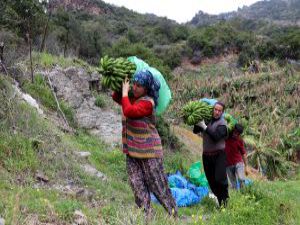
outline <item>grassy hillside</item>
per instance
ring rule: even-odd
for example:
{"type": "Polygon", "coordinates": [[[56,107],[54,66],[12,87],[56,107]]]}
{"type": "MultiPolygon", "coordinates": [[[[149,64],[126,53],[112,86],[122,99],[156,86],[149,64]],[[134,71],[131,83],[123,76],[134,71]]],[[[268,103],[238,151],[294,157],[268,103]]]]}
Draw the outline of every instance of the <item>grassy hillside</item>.
{"type": "MultiPolygon", "coordinates": [[[[55,126],[51,120],[42,118],[34,109],[18,99],[11,85],[12,81],[1,74],[0,81],[0,157],[0,217],[4,218],[7,224],[70,224],[76,220],[75,211],[80,210],[85,216],[89,224],[144,224],[143,212],[135,207],[133,195],[128,183],[125,167],[125,159],[119,148],[113,148],[108,146],[101,140],[79,129],[72,133],[65,133],[55,126]],[[91,165],[103,174],[102,178],[96,177],[84,171],[83,165],[91,165]],[[78,151],[87,151],[92,154],[86,158],[76,156],[78,151]]],[[[294,87],[299,81],[299,73],[293,71],[286,74],[286,68],[281,68],[271,62],[261,66],[261,74],[245,74],[237,70],[233,73],[228,63],[209,64],[198,67],[185,67],[184,74],[178,74],[170,84],[174,92],[174,101],[169,110],[175,112],[188,100],[204,97],[204,93],[210,93],[212,97],[216,97],[231,103],[228,110],[239,118],[247,121],[247,131],[258,129],[260,140],[263,145],[272,146],[273,142],[283,134],[275,132],[286,127],[286,132],[296,128],[296,116],[299,98],[290,96],[294,93],[292,88],[286,95],[286,87],[294,87]],[[278,120],[268,121],[269,112],[273,112],[276,107],[284,116],[278,115],[278,120]],[[250,93],[256,96],[255,102],[244,101],[250,93]],[[296,111],[289,111],[285,102],[290,102],[296,111]],[[274,136],[273,140],[268,136],[264,129],[268,129],[269,134],[274,136]],[[270,103],[264,105],[264,100],[271,98],[270,103]],[[269,80],[275,88],[271,87],[265,79],[269,80]],[[225,78],[221,78],[219,74],[225,74],[225,78]],[[246,108],[240,107],[247,103],[246,108]],[[183,79],[179,82],[179,76],[183,79]]],[[[291,180],[286,181],[262,182],[257,181],[242,193],[230,192],[231,198],[228,207],[220,210],[216,209],[216,204],[212,199],[206,198],[202,203],[192,207],[180,208],[179,212],[180,218],[176,220],[168,218],[160,205],[154,205],[155,213],[151,224],[299,224],[300,186],[300,177],[296,176],[291,180]]],[[[200,159],[200,150],[190,149],[188,141],[185,146],[173,150],[166,148],[164,161],[166,172],[174,172],[179,169],[185,174],[191,163],[200,159]]],[[[34,83],[30,86],[24,81],[24,86],[32,95],[39,96],[45,111],[57,110],[51,104],[51,97],[47,93],[48,87],[36,78],[34,83]]],[[[167,142],[171,137],[167,128],[161,128],[160,132],[164,133],[165,144],[172,149],[172,143],[167,142]]],[[[39,59],[39,63],[44,62],[43,67],[50,67],[52,62],[60,62],[54,58],[39,59]]],[[[173,127],[172,131],[181,133],[183,138],[192,135],[173,127]]],[[[70,60],[60,61],[67,65],[72,64],[70,60]]],[[[175,119],[177,114],[171,114],[175,119]]]]}

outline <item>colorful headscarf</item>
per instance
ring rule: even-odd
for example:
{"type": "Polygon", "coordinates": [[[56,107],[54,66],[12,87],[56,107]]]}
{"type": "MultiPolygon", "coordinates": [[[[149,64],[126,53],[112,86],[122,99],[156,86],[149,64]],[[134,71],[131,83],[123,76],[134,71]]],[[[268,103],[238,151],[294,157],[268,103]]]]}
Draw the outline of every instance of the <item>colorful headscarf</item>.
{"type": "Polygon", "coordinates": [[[147,94],[148,96],[153,98],[155,104],[155,108],[157,106],[158,102],[159,92],[160,86],[160,82],[154,77],[150,71],[146,70],[141,70],[136,73],[133,78],[133,82],[136,82],[143,86],[143,87],[147,89],[147,94]]]}

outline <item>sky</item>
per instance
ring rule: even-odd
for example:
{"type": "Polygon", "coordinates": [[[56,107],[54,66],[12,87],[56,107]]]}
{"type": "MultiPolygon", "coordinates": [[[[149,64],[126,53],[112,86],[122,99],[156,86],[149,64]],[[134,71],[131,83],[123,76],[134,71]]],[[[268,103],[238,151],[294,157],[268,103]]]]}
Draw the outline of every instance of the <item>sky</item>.
{"type": "Polygon", "coordinates": [[[140,13],[152,13],[158,16],[166,17],[170,19],[176,20],[177,22],[182,23],[190,21],[199,10],[203,11],[210,14],[218,14],[224,12],[228,12],[236,10],[244,5],[248,6],[258,1],[259,0],[103,0],[106,2],[118,6],[122,6],[140,13]]]}

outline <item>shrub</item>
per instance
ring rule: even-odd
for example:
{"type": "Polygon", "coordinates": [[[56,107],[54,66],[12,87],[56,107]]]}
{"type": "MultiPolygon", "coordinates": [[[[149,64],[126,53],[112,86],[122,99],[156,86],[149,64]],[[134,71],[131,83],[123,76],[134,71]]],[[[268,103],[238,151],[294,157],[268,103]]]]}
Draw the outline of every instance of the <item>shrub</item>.
{"type": "Polygon", "coordinates": [[[165,63],[172,69],[180,65],[181,61],[181,56],[180,49],[177,47],[172,47],[168,49],[167,49],[161,56],[165,63]]]}
{"type": "Polygon", "coordinates": [[[247,67],[251,65],[249,64],[254,60],[255,60],[256,56],[255,58],[255,53],[254,49],[248,48],[247,48],[243,50],[242,51],[239,55],[238,60],[237,62],[239,66],[243,67],[247,67]]]}
{"type": "Polygon", "coordinates": [[[96,106],[102,108],[106,107],[106,102],[104,96],[100,95],[98,95],[97,97],[96,95],[95,104],[96,106]]]}

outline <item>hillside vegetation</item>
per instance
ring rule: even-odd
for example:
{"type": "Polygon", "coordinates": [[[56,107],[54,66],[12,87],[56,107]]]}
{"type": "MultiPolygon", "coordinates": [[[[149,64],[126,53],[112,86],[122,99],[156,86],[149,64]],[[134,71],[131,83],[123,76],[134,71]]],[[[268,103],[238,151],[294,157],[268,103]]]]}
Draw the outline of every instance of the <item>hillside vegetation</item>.
{"type": "MultiPolygon", "coordinates": [[[[133,195],[129,185],[125,165],[125,157],[122,153],[119,145],[109,145],[104,138],[92,135],[78,124],[75,115],[75,109],[66,99],[54,97],[57,87],[51,86],[44,75],[60,67],[62,75],[67,68],[80,68],[88,76],[95,72],[101,81],[101,76],[97,73],[100,58],[106,55],[110,57],[126,57],[134,55],[156,68],[164,75],[172,91],[173,99],[166,113],[158,118],[157,126],[164,146],[164,165],[167,173],[174,173],[179,169],[185,177],[191,163],[201,160],[201,140],[192,133],[192,128],[184,124],[180,117],[181,108],[189,101],[207,97],[224,101],[227,106],[226,110],[245,126],[245,139],[250,165],[266,179],[258,180],[241,192],[231,191],[227,208],[217,209],[215,201],[207,196],[200,204],[190,207],[180,208],[178,220],[167,217],[161,205],[154,205],[155,212],[150,224],[243,224],[258,225],[280,224],[295,225],[300,224],[300,184],[299,169],[300,135],[300,29],[297,24],[299,7],[298,0],[279,0],[263,1],[239,10],[236,14],[248,11],[249,17],[243,18],[227,15],[221,20],[201,13],[195,20],[198,24],[179,24],[174,21],[148,14],[143,15],[124,8],[116,7],[97,0],[55,0],[47,1],[29,0],[15,1],[3,0],[0,6],[0,225],[3,218],[6,224],[16,225],[115,224],[145,224],[143,212],[135,207],[133,195]],[[45,114],[42,114],[22,100],[15,86],[17,80],[23,92],[30,94],[37,102],[45,114]],[[268,20],[251,20],[264,14],[268,20]],[[285,24],[278,24],[278,20],[285,20],[285,24]],[[62,113],[67,121],[61,118],[62,113]]],[[[95,105],[105,112],[108,108],[116,113],[121,112],[111,100],[109,90],[99,86],[97,90],[87,92],[95,99],[95,105]]]]}
{"type": "MultiPolygon", "coordinates": [[[[50,122],[39,116],[35,110],[20,100],[14,93],[10,79],[5,78],[1,75],[0,83],[1,87],[0,97],[2,103],[0,107],[1,116],[0,133],[1,138],[0,145],[1,149],[0,160],[0,188],[0,215],[5,219],[7,224],[69,224],[78,221],[78,217],[91,224],[144,224],[143,212],[135,208],[133,196],[128,183],[125,168],[125,159],[120,149],[107,146],[99,139],[79,129],[73,134],[64,133],[50,122]],[[88,164],[93,166],[104,175],[98,178],[84,171],[82,166],[88,164]],[[81,158],[76,153],[80,151],[87,151],[92,154],[86,158],[81,158]]],[[[231,192],[231,199],[227,208],[220,210],[216,210],[216,204],[211,198],[205,198],[202,203],[195,206],[179,210],[180,218],[175,221],[167,217],[162,207],[155,205],[155,214],[151,224],[237,224],[245,223],[250,224],[296,224],[299,219],[299,205],[300,183],[299,176],[290,181],[264,182],[255,181],[254,185],[246,189],[243,193],[231,192]]],[[[186,146],[175,151],[165,150],[165,164],[166,172],[174,172],[178,169],[186,171],[191,163],[199,159],[200,155],[189,153],[190,149],[186,146]]]]}
{"type": "MultiPolygon", "coordinates": [[[[180,65],[181,59],[186,56],[194,63],[198,64],[207,57],[219,56],[233,52],[240,53],[239,66],[248,66],[251,61],[257,59],[278,59],[284,62],[288,59],[299,60],[300,38],[299,26],[289,27],[283,27],[270,22],[236,18],[234,17],[227,21],[222,20],[207,26],[197,27],[177,23],[166,18],[162,18],[147,14],[142,15],[122,7],[116,7],[100,1],[85,0],[69,1],[52,1],[40,3],[36,0],[27,0],[17,4],[13,1],[6,1],[1,7],[0,19],[1,37],[7,48],[16,50],[6,54],[6,65],[13,65],[14,60],[29,53],[26,44],[28,36],[32,43],[32,48],[38,51],[46,51],[52,54],[68,56],[73,55],[84,59],[90,63],[97,64],[100,58],[107,54],[113,56],[123,56],[138,55],[142,58],[158,68],[167,75],[171,75],[171,70],[180,65]],[[82,4],[86,8],[79,8],[82,4]]],[[[289,11],[300,9],[296,3],[289,11]]],[[[268,0],[260,4],[269,4],[268,0]]],[[[270,5],[277,1],[271,0],[270,5]]],[[[198,20],[205,20],[201,16],[198,20]]]]}

